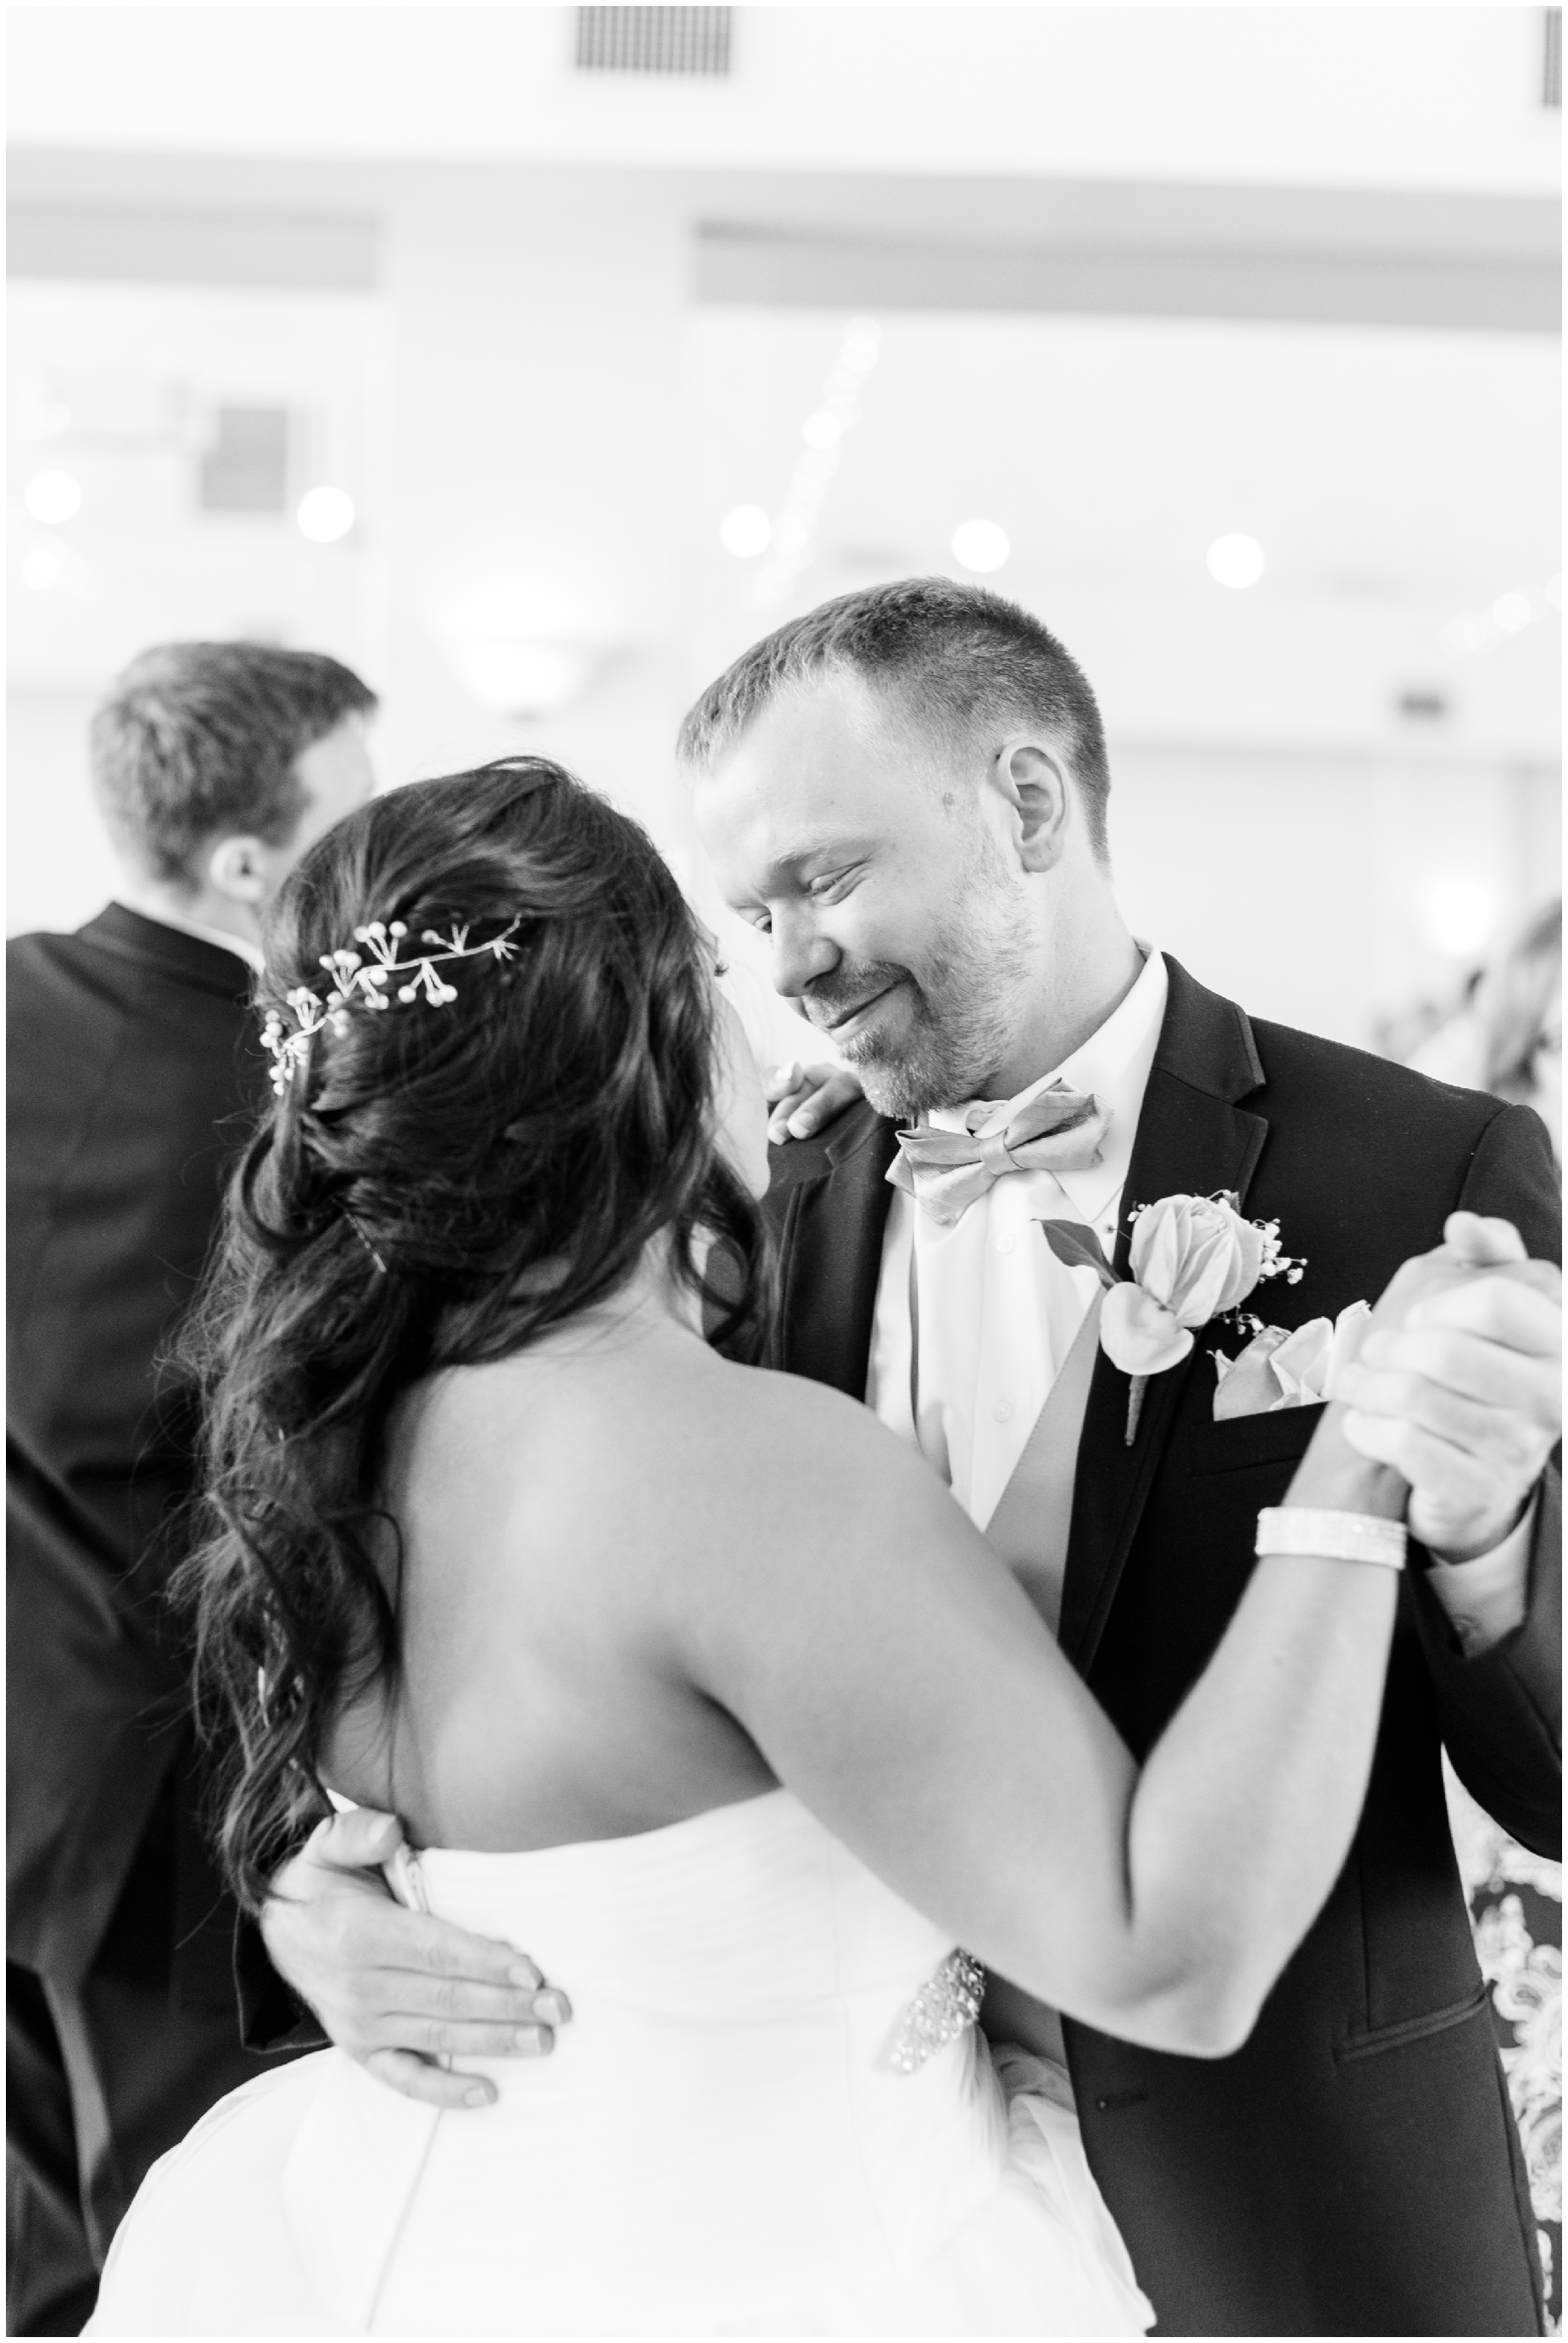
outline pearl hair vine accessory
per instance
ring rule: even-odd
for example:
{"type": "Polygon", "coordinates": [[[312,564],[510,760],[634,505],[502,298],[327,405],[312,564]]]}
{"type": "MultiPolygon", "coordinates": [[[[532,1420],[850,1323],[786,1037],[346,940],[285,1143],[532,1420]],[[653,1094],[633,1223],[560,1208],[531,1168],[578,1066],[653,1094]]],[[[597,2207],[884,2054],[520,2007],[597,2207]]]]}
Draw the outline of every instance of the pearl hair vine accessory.
{"type": "Polygon", "coordinates": [[[437,974],[438,967],[457,960],[489,958],[498,965],[516,956],[517,948],[511,940],[523,920],[519,913],[500,934],[483,943],[469,944],[470,923],[455,921],[449,935],[426,929],[420,941],[436,948],[402,960],[398,952],[408,930],[405,921],[370,922],[354,930],[355,942],[365,946],[364,953],[347,947],[320,956],[320,963],[334,981],[325,999],[309,987],[297,987],[286,996],[297,1030],[286,1031],[281,1011],[270,1010],[264,1023],[263,1041],[274,1061],[270,1077],[276,1093],[284,1094],[297,1068],[307,1062],[313,1035],[327,1027],[338,1034],[347,1030],[349,1010],[356,1005],[377,1011],[422,1001],[430,1007],[447,1006],[457,997],[457,988],[437,974]],[[394,974],[407,980],[390,991],[394,974]]]}

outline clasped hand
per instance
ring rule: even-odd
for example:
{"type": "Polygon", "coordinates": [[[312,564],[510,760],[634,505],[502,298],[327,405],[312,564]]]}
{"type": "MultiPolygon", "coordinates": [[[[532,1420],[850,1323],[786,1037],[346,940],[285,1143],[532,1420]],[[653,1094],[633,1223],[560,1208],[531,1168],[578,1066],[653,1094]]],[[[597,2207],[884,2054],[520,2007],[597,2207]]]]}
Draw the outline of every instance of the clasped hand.
{"type": "Polygon", "coordinates": [[[1446,1222],[1442,1246],[1405,1264],[1390,1283],[1354,1363],[1341,1372],[1332,1394],[1348,1404],[1344,1437],[1364,1456],[1394,1467],[1412,1487],[1407,1516],[1412,1534],[1442,1562],[1462,1563],[1493,1550],[1519,1522],[1562,1431],[1562,1278],[1554,1264],[1527,1259],[1519,1233],[1506,1222],[1458,1212],[1446,1222]]]}

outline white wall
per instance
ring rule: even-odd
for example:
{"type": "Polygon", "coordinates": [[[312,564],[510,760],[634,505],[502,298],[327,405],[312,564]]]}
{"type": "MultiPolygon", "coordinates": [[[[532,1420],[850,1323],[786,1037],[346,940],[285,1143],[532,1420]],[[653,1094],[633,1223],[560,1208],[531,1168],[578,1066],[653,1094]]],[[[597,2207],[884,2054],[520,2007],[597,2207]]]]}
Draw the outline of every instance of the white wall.
{"type": "Polygon", "coordinates": [[[684,812],[670,783],[668,749],[680,711],[675,663],[681,548],[682,346],[689,251],[677,217],[578,188],[567,201],[545,181],[519,185],[498,174],[409,187],[387,221],[395,409],[390,502],[391,618],[381,757],[395,780],[523,746],[563,758],[635,807],[678,853],[685,839],[684,812]],[[468,679],[518,642],[581,655],[586,686],[566,711],[522,719],[484,711],[468,679]]]}
{"type": "Polygon", "coordinates": [[[72,930],[101,908],[114,890],[114,861],[87,786],[86,733],[94,696],[88,691],[12,689],[7,696],[6,932],[72,930]]]}
{"type": "Polygon", "coordinates": [[[1561,789],[1555,769],[1382,758],[1113,742],[1111,839],[1119,896],[1135,932],[1169,949],[1193,974],[1257,1014],[1364,1047],[1376,1047],[1380,1021],[1423,999],[1441,1003],[1452,994],[1463,972],[1561,888],[1561,789]]]}

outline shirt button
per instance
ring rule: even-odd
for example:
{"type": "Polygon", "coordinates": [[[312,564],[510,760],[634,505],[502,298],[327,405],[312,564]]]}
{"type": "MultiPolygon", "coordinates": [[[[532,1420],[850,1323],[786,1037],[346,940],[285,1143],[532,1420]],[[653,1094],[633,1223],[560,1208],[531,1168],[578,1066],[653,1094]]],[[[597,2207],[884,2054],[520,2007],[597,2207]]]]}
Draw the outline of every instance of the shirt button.
{"type": "Polygon", "coordinates": [[[1011,1233],[1004,1233],[997,1239],[997,1251],[1003,1255],[1011,1254],[1015,1247],[1015,1239],[1011,1233]]]}
{"type": "Polygon", "coordinates": [[[1000,1424],[1004,1424],[1011,1419],[1014,1410],[1011,1403],[1006,1399],[1000,1399],[994,1403],[991,1411],[994,1421],[1000,1424]]]}

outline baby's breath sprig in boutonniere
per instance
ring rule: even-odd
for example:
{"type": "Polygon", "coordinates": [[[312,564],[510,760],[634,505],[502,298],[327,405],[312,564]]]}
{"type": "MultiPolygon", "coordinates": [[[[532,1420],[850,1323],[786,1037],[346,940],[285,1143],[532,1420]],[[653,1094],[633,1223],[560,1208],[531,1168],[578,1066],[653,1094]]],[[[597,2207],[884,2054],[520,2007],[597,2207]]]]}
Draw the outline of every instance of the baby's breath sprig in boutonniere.
{"type": "Polygon", "coordinates": [[[1193,1349],[1195,1330],[1238,1308],[1261,1282],[1278,1276],[1297,1283],[1304,1272],[1305,1261],[1282,1253],[1278,1222],[1251,1222],[1240,1216],[1234,1192],[1221,1192],[1211,1197],[1174,1194],[1128,1212],[1132,1230],[1129,1277],[1121,1280],[1110,1270],[1090,1232],[1079,1223],[1051,1220],[1041,1224],[1054,1252],[1070,1266],[1093,1266],[1105,1287],[1100,1325],[1100,1344],[1113,1364],[1131,1377],[1125,1443],[1133,1444],[1149,1377],[1177,1365],[1193,1349]]]}

